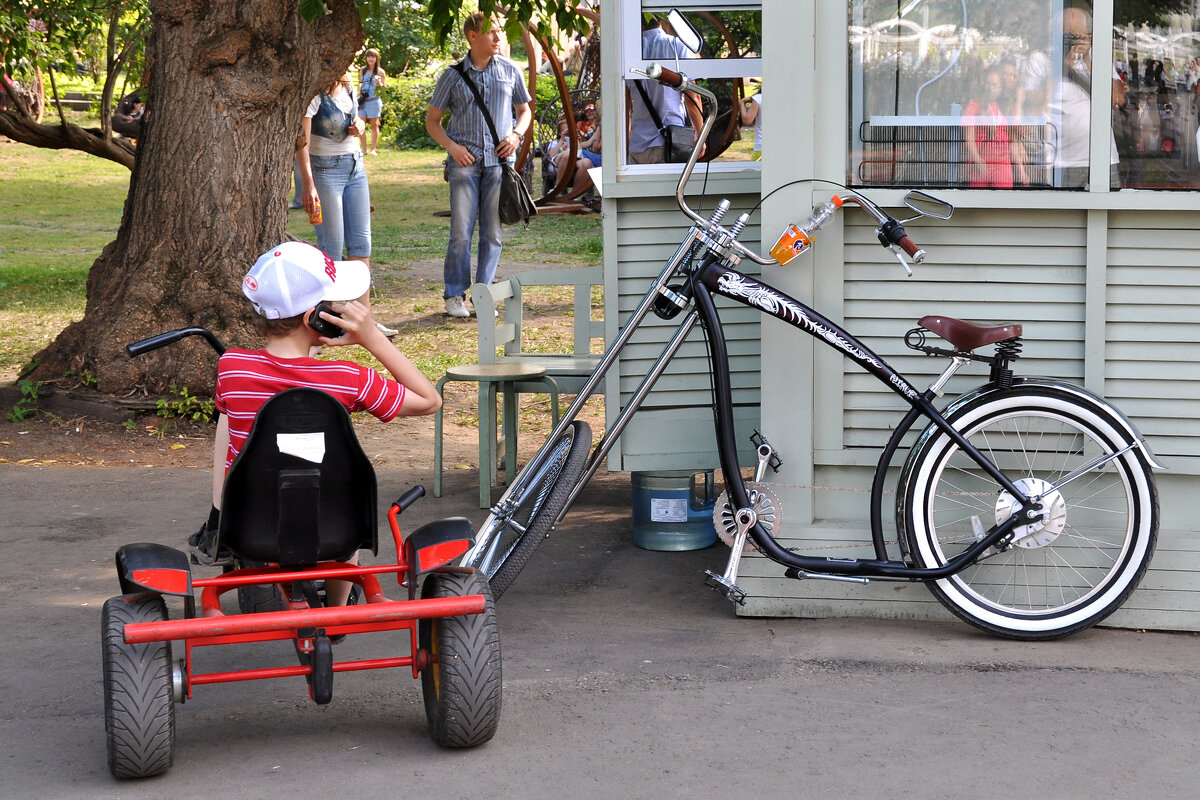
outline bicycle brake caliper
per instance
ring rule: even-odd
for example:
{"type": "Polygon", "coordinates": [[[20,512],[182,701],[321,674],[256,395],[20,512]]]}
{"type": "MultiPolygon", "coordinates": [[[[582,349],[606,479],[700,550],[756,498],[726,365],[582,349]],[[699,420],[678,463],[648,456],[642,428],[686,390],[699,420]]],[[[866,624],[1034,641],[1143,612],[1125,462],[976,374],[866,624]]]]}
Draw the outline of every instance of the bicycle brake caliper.
{"type": "Polygon", "coordinates": [[[707,570],[705,583],[731,601],[740,605],[745,605],[746,593],[736,585],[737,573],[741,558],[748,536],[749,531],[758,520],[754,509],[740,508],[734,515],[737,530],[736,537],[731,548],[730,556],[724,574],[719,576],[711,571],[707,570]]]}

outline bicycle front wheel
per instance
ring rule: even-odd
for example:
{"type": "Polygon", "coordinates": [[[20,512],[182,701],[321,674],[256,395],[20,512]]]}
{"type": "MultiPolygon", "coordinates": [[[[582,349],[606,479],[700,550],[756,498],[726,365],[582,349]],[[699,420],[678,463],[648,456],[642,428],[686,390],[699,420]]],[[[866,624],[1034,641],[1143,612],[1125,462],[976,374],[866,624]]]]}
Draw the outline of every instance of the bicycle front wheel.
{"type": "Polygon", "coordinates": [[[529,463],[518,477],[515,488],[502,498],[477,534],[476,543],[463,562],[482,571],[488,578],[494,599],[498,599],[512,584],[543,539],[547,537],[584,470],[591,447],[591,429],[584,421],[574,421],[539,460],[529,463]]]}
{"type": "MultiPolygon", "coordinates": [[[[1029,497],[1041,497],[1043,510],[1038,520],[1017,527],[1007,549],[990,548],[975,562],[953,576],[928,584],[935,596],[954,614],[977,627],[1011,638],[1049,640],[1093,626],[1117,609],[1136,588],[1153,554],[1158,524],[1157,490],[1150,468],[1127,429],[1117,423],[1103,405],[1052,388],[1032,386],[978,399],[953,413],[948,420],[1029,497]]],[[[919,442],[898,494],[903,503],[902,519],[911,553],[921,567],[939,567],[981,539],[986,530],[1009,519],[1018,503],[940,430],[919,442]]]]}

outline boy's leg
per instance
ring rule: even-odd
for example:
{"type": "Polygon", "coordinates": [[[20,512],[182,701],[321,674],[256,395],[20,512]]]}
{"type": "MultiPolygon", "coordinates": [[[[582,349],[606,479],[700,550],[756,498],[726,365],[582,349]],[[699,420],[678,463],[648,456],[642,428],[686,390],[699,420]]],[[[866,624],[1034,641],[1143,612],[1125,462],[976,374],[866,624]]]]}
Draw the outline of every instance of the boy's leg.
{"type": "MultiPolygon", "coordinates": [[[[347,604],[351,589],[354,585],[352,582],[340,580],[326,580],[326,605],[330,607],[335,606],[343,606],[347,604]]],[[[359,561],[359,555],[357,550],[350,558],[346,559],[346,563],[358,565],[359,561]]]]}

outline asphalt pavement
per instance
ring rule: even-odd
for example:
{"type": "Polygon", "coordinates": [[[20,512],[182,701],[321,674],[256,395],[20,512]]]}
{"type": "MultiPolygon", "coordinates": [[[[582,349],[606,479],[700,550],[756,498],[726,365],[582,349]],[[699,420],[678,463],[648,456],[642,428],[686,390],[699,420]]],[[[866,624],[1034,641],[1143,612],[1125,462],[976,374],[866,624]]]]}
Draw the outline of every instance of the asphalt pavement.
{"type": "MultiPolygon", "coordinates": [[[[628,475],[600,476],[497,607],[503,654],[504,706],[496,739],[474,750],[441,750],[428,739],[419,683],[404,669],[337,674],[333,703],[315,707],[299,678],[203,687],[177,711],[177,760],[165,777],[117,782],[107,773],[99,644],[101,604],[119,591],[112,560],[118,545],[141,540],[180,545],[207,508],[206,472],[195,469],[65,468],[0,465],[0,607],[5,609],[0,648],[0,796],[15,798],[399,797],[646,798],[718,797],[779,798],[854,796],[866,798],[1195,798],[1200,791],[1196,738],[1200,725],[1200,635],[1094,629],[1059,642],[1032,644],[998,640],[955,622],[738,618],[727,601],[703,586],[703,570],[723,568],[724,547],[673,554],[640,550],[631,543],[628,475]]],[[[448,496],[425,499],[403,515],[405,529],[451,514],[481,521],[472,471],[456,471],[447,479],[448,496]]],[[[205,649],[206,669],[238,668],[287,655],[290,645],[205,649]]],[[[351,636],[334,654],[340,659],[375,656],[396,645],[395,634],[351,636]]],[[[385,504],[407,487],[399,474],[380,471],[380,498],[385,504]]]]}

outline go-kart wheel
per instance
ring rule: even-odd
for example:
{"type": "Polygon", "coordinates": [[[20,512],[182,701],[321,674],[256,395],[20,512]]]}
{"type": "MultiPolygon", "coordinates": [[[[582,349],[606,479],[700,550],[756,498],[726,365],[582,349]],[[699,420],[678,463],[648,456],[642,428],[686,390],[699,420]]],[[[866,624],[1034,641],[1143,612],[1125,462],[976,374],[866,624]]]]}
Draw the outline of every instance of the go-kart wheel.
{"type": "Polygon", "coordinates": [[[163,774],[174,764],[175,722],[173,705],[171,651],[169,641],[131,645],[124,642],[124,625],[131,623],[162,621],[169,618],[163,598],[157,595],[129,595],[111,598],[104,604],[102,612],[102,652],[107,748],[110,772],[117,778],[140,778],[163,774]]]}
{"type": "Polygon", "coordinates": [[[430,573],[422,588],[422,598],[458,597],[482,593],[487,600],[482,614],[419,620],[419,647],[430,655],[431,663],[421,674],[423,693],[431,735],[436,744],[446,747],[472,747],[489,741],[496,732],[501,708],[502,684],[500,647],[493,602],[488,581],[482,573],[430,573]]]}
{"type": "Polygon", "coordinates": [[[312,698],[316,704],[323,705],[330,703],[333,696],[332,645],[330,639],[323,634],[314,639],[314,648],[311,658],[312,673],[309,677],[312,698]]]}
{"type": "MultiPolygon", "coordinates": [[[[240,613],[244,614],[285,610],[285,605],[278,588],[275,584],[242,586],[237,589],[238,606],[240,613]]],[[[244,559],[235,560],[235,569],[265,566],[266,562],[244,559]]]]}

